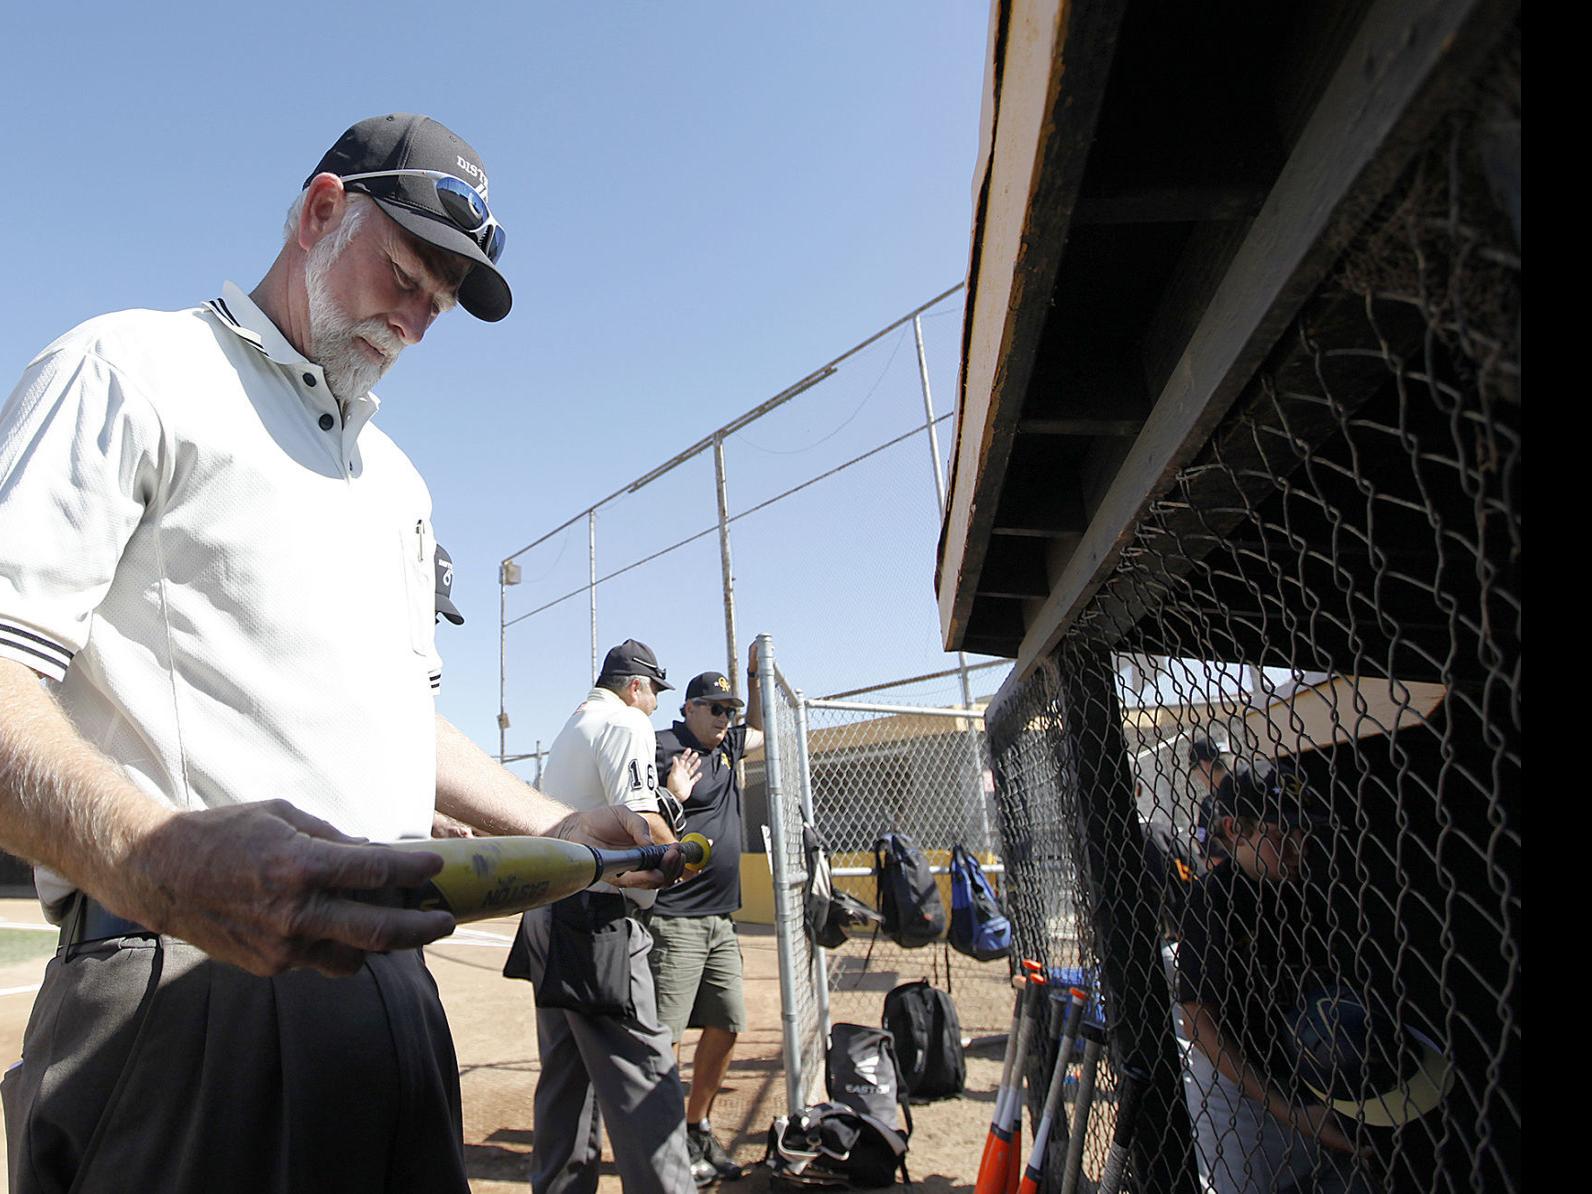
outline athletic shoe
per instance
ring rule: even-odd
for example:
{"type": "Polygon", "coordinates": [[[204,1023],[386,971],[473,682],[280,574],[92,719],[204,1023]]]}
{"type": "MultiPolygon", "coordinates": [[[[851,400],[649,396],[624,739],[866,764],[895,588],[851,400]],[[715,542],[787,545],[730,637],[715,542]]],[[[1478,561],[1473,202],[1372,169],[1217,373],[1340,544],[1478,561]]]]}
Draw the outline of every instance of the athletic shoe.
{"type": "Polygon", "coordinates": [[[736,1180],[743,1176],[743,1167],[735,1162],[717,1141],[710,1128],[706,1126],[688,1125],[688,1147],[712,1168],[716,1177],[726,1180],[736,1180]]]}
{"type": "Polygon", "coordinates": [[[688,1129],[687,1142],[691,1175],[696,1188],[701,1189],[712,1185],[719,1180],[719,1175],[712,1163],[705,1158],[698,1138],[694,1131],[688,1129]]]}

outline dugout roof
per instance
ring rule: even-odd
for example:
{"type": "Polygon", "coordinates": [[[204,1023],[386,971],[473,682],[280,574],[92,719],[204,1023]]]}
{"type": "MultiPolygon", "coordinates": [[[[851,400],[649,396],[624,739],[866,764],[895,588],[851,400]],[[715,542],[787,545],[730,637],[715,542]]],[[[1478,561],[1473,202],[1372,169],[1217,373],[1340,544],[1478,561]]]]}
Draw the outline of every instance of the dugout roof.
{"type": "MultiPolygon", "coordinates": [[[[1051,651],[1110,573],[1143,512],[1202,451],[1259,368],[1287,368],[1281,337],[1443,110],[1515,17],[1515,5],[1494,0],[1309,0],[1281,5],[1258,0],[1197,5],[1130,0],[995,0],[992,6],[952,475],[937,564],[937,592],[945,647],[1017,658],[1020,677],[1051,651]]],[[[1234,641],[1232,657],[1256,658],[1265,644],[1234,641]]]]}

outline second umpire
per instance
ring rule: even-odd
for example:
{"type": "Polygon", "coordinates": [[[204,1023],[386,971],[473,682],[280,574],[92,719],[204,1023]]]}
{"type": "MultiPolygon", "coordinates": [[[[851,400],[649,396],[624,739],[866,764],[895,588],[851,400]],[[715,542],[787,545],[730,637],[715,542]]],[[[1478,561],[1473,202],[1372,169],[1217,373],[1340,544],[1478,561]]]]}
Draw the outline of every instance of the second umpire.
{"type": "Polygon", "coordinates": [[[731,917],[741,904],[739,864],[742,840],[742,800],[738,767],[747,752],[762,745],[762,715],[755,643],[748,658],[750,704],[743,724],[731,725],[745,704],[731,693],[730,681],[718,671],[703,672],[688,683],[679,721],[657,735],[657,771],[668,776],[677,758],[699,759],[700,771],[684,805],[685,831],[701,833],[713,843],[710,862],[699,875],[658,894],[648,921],[654,940],[650,961],[654,976],[659,1021],[671,1033],[677,1054],[685,1028],[699,1025],[703,1030],[694,1055],[692,1081],[686,1107],[687,1139],[693,1179],[699,1186],[742,1176],[742,1171],[711,1132],[711,1108],[724,1080],[738,1034],[746,1024],[740,949],[731,917]]]}
{"type": "MultiPolygon", "coordinates": [[[[645,958],[652,940],[637,917],[654,893],[625,891],[600,882],[585,892],[524,914],[505,975],[530,978],[536,989],[536,1017],[541,1071],[535,1091],[531,1186],[535,1194],[596,1194],[603,1119],[609,1123],[616,1166],[627,1194],[683,1194],[691,1189],[678,1067],[655,1009],[652,976],[645,958]]],[[[609,651],[596,683],[552,744],[542,782],[544,790],[578,810],[618,804],[641,814],[657,841],[673,841],[679,804],[659,782],[651,717],[660,692],[673,688],[650,648],[633,638],[609,651]]],[[[688,791],[690,759],[668,781],[688,791]]]]}

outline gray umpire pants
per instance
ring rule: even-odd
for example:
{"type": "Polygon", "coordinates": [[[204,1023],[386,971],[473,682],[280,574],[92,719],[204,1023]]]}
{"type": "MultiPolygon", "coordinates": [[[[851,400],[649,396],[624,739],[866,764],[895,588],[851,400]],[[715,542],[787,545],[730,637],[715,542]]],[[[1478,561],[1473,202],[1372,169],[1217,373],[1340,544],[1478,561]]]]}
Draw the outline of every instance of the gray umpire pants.
{"type": "Polygon", "coordinates": [[[158,1191],[162,1194],[299,1194],[310,1190],[343,1194],[468,1194],[456,1058],[436,988],[418,950],[370,956],[358,975],[336,980],[303,969],[264,979],[210,959],[193,946],[167,937],[132,936],[71,945],[50,961],[24,1037],[22,1060],[4,1074],[2,1094],[12,1194],[94,1194],[112,1191],[158,1191]]]}
{"type": "MultiPolygon", "coordinates": [[[[694,1191],[685,1134],[683,1090],[669,1032],[658,1022],[654,984],[648,958],[652,938],[639,922],[634,923],[629,969],[635,1016],[601,1016],[560,1009],[537,1009],[540,1075],[535,1092],[531,1184],[534,1194],[594,1194],[598,1186],[602,1117],[610,1123],[614,1156],[626,1194],[686,1194],[694,1191]]],[[[545,972],[551,909],[546,907],[525,914],[524,931],[532,982],[537,985],[545,972]]]]}

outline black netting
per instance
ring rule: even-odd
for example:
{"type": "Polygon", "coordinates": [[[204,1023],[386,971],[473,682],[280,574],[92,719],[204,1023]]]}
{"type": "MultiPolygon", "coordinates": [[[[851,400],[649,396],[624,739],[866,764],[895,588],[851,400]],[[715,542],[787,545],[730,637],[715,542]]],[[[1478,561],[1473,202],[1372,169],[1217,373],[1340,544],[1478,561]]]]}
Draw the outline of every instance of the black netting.
{"type": "MultiPolygon", "coordinates": [[[[1521,393],[1518,174],[1509,175],[1510,134],[1518,163],[1518,58],[1506,61],[1470,107],[1441,126],[1194,461],[1148,510],[1111,575],[1041,667],[1005,686],[988,719],[1007,887],[1022,954],[1077,970],[1098,995],[1110,1041],[1091,1115],[1085,1174],[1099,1175],[1128,1068],[1148,1074],[1129,1167],[1136,1189],[1270,1189],[1297,1175],[1300,1189],[1517,1190],[1520,1180],[1521,393]]],[[[1053,1053],[1033,1058],[1029,1090],[1043,1091],[1053,1053]]]]}

